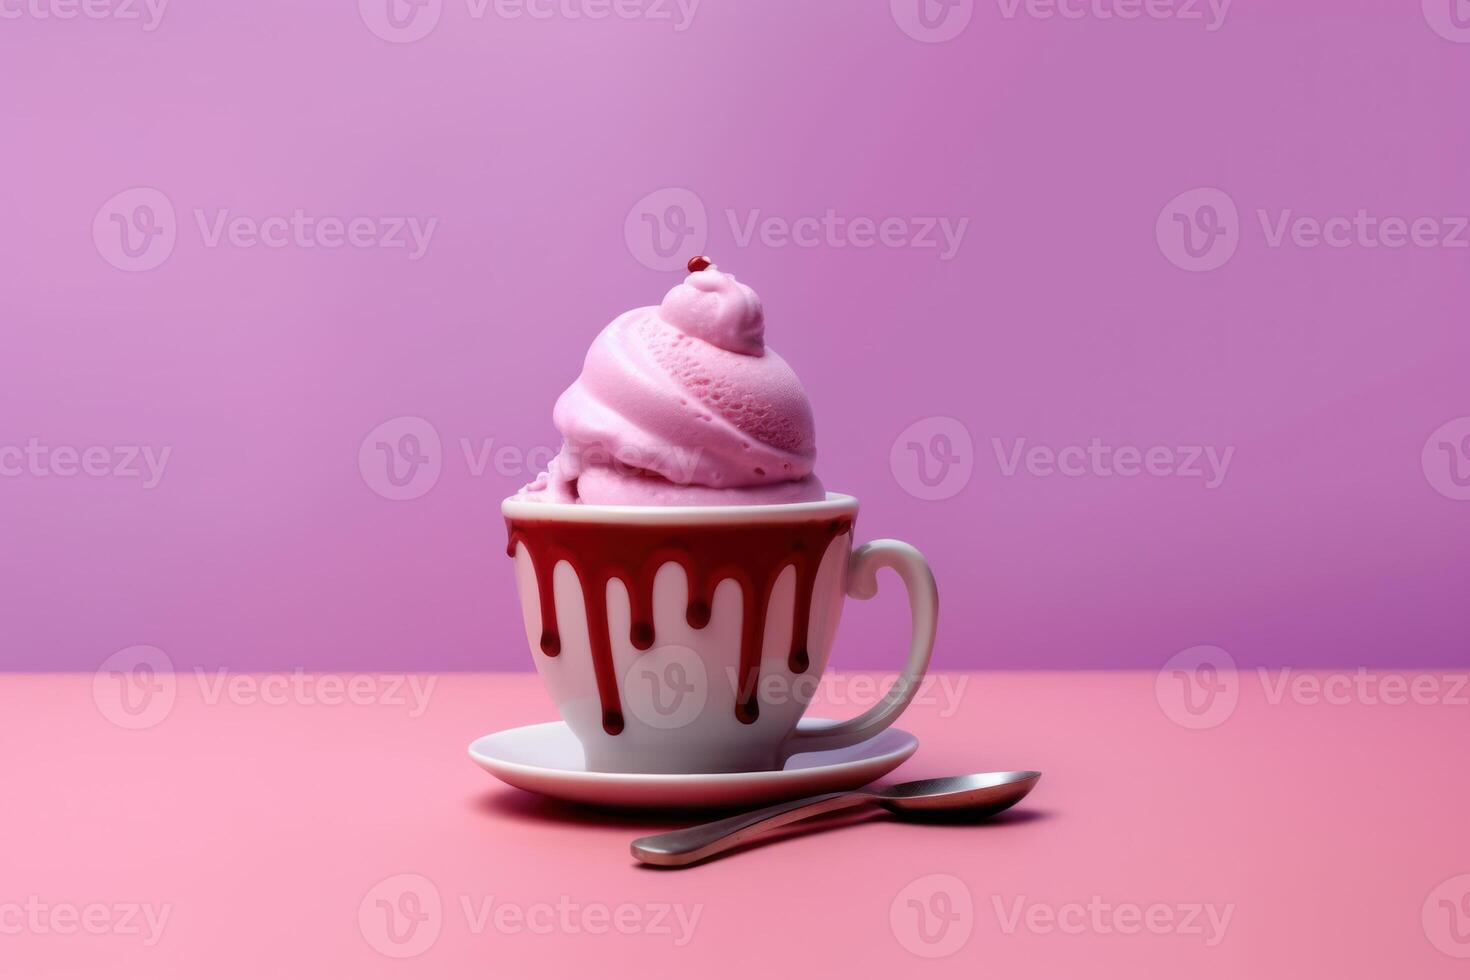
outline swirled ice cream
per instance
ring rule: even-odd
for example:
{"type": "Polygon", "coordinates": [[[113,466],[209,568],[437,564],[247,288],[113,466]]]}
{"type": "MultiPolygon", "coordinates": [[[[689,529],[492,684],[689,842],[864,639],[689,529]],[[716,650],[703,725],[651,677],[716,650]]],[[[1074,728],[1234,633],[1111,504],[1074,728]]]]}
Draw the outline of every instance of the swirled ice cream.
{"type": "Polygon", "coordinates": [[[522,499],[602,505],[724,505],[769,504],[822,500],[825,492],[813,472],[815,449],[813,417],[804,390],[790,366],[764,342],[764,315],[756,293],[700,256],[689,263],[689,277],[669,291],[660,305],[635,309],[616,318],[593,341],[578,379],[558,398],[552,418],[564,442],[546,471],[519,492],[522,499]]]}

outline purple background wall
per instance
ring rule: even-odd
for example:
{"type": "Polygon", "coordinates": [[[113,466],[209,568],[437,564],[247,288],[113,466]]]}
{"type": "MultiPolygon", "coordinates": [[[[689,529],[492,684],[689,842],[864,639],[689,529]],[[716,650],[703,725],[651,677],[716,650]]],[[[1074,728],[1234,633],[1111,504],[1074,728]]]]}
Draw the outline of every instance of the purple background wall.
{"type": "MultiPolygon", "coordinates": [[[[1470,3],[1245,0],[1219,6],[1098,0],[1055,7],[998,0],[919,9],[916,1],[710,0],[687,2],[560,0],[552,5],[445,0],[387,11],[388,0],[127,5],[91,0],[90,17],[60,0],[0,4],[4,180],[0,182],[0,667],[89,670],[119,647],[153,643],[184,667],[527,668],[497,506],[528,474],[515,456],[555,442],[548,414],[594,333],[620,310],[656,301],[678,277],[659,269],[650,220],[675,263],[700,250],[759,289],[768,310],[768,337],[804,377],[817,411],[823,479],[863,498],[862,534],[906,537],[930,554],[944,597],[939,666],[1153,667],[1187,646],[1219,643],[1244,664],[1470,664],[1465,615],[1470,549],[1469,208],[1470,3]],[[1051,471],[1044,454],[1096,440],[1103,447],[1155,448],[1152,475],[1112,476],[1112,461],[1065,453],[1071,476],[1051,471]],[[365,440],[381,423],[390,441],[415,433],[430,461],[399,489],[365,440]],[[418,223],[421,246],[376,247],[404,217],[418,223]],[[1350,218],[1321,245],[1298,219],[1350,218]],[[254,242],[239,218],[263,224],[275,245],[254,242]],[[1226,467],[1185,465],[1207,446],[1226,467]]],[[[839,664],[896,667],[905,614],[895,589],[849,614],[839,664]]]]}

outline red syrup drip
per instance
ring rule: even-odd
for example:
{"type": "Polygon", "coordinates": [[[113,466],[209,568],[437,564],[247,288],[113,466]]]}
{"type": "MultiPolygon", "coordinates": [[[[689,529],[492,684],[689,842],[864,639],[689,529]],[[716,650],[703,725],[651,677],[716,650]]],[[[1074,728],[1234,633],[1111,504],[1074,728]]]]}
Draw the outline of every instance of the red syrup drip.
{"type": "Polygon", "coordinates": [[[536,576],[542,622],[541,651],[552,658],[561,653],[552,570],[566,560],[578,577],[585,600],[592,661],[601,704],[604,731],[616,736],[624,727],[608,623],[607,584],[616,577],[627,587],[631,610],[630,643],[640,651],[654,646],[653,587],[656,574],[665,563],[676,562],[685,570],[690,590],[685,619],[694,630],[708,626],[716,585],[729,578],[741,585],[742,612],[739,690],[734,713],[743,724],[754,723],[760,711],[757,698],[761,648],[771,594],[782,571],[791,565],[796,571],[795,603],[787,668],[800,674],[811,666],[807,645],[814,586],[820,563],[832,541],[853,529],[849,518],[783,523],[698,526],[629,525],[508,519],[508,555],[514,557],[518,543],[525,546],[536,576]]]}

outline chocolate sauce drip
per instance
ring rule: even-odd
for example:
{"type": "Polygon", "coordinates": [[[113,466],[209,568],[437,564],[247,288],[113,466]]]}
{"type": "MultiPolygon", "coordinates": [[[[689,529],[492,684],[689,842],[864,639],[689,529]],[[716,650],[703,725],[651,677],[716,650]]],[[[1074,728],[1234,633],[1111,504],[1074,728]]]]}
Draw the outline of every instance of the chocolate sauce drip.
{"type": "Polygon", "coordinates": [[[801,674],[811,666],[807,648],[813,592],[820,563],[833,539],[852,530],[851,518],[767,524],[693,527],[608,524],[507,519],[508,555],[514,557],[518,543],[524,545],[534,568],[542,620],[541,651],[549,657],[559,656],[561,650],[552,571],[563,560],[576,572],[585,599],[593,668],[601,702],[604,730],[616,736],[624,727],[608,623],[607,586],[614,577],[627,587],[631,613],[630,643],[640,652],[654,646],[653,587],[657,570],[670,561],[683,567],[690,586],[685,619],[693,629],[704,629],[710,621],[715,587],[728,578],[739,583],[742,595],[741,648],[735,714],[742,723],[751,724],[759,717],[758,691],[761,647],[771,595],[782,570],[793,565],[796,574],[795,603],[787,668],[801,674]]]}

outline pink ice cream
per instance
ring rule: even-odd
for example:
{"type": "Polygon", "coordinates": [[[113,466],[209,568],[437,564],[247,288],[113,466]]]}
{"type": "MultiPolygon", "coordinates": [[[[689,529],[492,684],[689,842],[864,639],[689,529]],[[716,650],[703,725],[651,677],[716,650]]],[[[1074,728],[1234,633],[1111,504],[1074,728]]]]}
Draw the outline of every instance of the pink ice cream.
{"type": "Polygon", "coordinates": [[[735,505],[787,503],[825,499],[822,486],[813,473],[815,446],[812,414],[804,390],[790,366],[764,343],[764,318],[760,300],[750,288],[698,258],[690,275],[666,294],[661,305],[636,309],[619,316],[594,339],[579,377],[558,399],[552,419],[563,437],[563,447],[543,474],[520,491],[521,499],[602,505],[735,505]]]}

